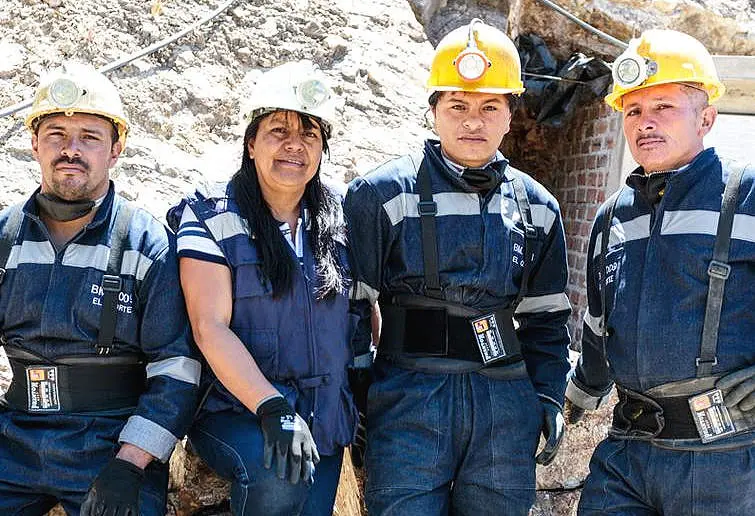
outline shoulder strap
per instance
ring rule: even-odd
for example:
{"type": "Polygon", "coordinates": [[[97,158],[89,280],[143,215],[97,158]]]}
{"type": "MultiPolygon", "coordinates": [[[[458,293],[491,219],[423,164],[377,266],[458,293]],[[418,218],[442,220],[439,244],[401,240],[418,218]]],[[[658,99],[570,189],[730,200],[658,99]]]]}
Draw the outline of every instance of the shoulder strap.
{"type": "Polygon", "coordinates": [[[606,288],[606,260],[612,225],[612,221],[616,206],[623,190],[621,188],[614,194],[612,202],[610,199],[605,214],[604,224],[601,235],[600,270],[598,276],[600,283],[601,311],[601,336],[604,354],[606,353],[607,345],[607,303],[605,290],[606,288]]]}
{"type": "Polygon", "coordinates": [[[422,243],[424,272],[427,296],[438,299],[444,299],[444,295],[441,289],[439,271],[437,232],[435,217],[437,213],[437,204],[433,201],[432,184],[429,170],[426,164],[426,160],[422,159],[417,176],[419,195],[418,212],[420,216],[420,226],[422,243]]]}
{"type": "Polygon", "coordinates": [[[23,220],[24,216],[21,205],[10,206],[7,220],[0,235],[0,285],[5,275],[7,262],[9,258],[12,248],[19,233],[23,220]]]}
{"type": "Polygon", "coordinates": [[[519,176],[514,176],[512,182],[514,194],[521,220],[525,229],[523,254],[524,260],[519,292],[516,300],[514,306],[518,305],[520,301],[527,293],[529,285],[529,279],[531,271],[531,265],[534,258],[534,253],[535,245],[537,240],[538,232],[532,221],[532,216],[531,209],[525,186],[523,181],[519,176]]]}
{"type": "Polygon", "coordinates": [[[113,346],[117,319],[117,307],[118,295],[122,289],[121,269],[125,244],[128,240],[129,228],[135,209],[130,203],[124,202],[119,207],[114,220],[110,241],[110,253],[106,272],[103,276],[102,284],[103,294],[98,339],[95,347],[98,354],[105,355],[109,354],[113,346]]]}
{"type": "Polygon", "coordinates": [[[732,164],[730,174],[724,192],[712,259],[709,263],[708,272],[709,280],[708,293],[699,355],[696,361],[697,377],[709,376],[712,372],[712,367],[717,364],[716,354],[717,350],[719,325],[724,293],[725,283],[730,274],[731,268],[728,261],[731,236],[740,183],[746,166],[732,164]]]}

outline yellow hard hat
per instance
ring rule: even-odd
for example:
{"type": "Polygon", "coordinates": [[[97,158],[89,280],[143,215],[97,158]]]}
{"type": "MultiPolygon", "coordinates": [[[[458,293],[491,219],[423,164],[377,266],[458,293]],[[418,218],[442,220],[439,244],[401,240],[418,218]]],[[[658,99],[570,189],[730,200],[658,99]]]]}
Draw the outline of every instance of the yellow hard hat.
{"type": "Polygon", "coordinates": [[[99,115],[112,121],[116,126],[121,144],[125,145],[129,124],[124,112],[119,93],[111,81],[90,66],[74,63],[68,63],[60,70],[53,71],[42,78],[30,111],[25,120],[26,126],[33,131],[41,118],[49,114],[62,113],[70,116],[76,113],[99,115]]]}
{"type": "Polygon", "coordinates": [[[698,83],[702,89],[707,92],[709,104],[715,102],[724,94],[725,88],[719,79],[713,59],[705,47],[696,39],[686,34],[671,30],[649,30],[642,33],[640,37],[631,40],[627,49],[613,63],[613,91],[605,97],[605,102],[618,111],[622,111],[622,97],[627,93],[656,85],[670,83],[698,83]]]}
{"type": "Polygon", "coordinates": [[[521,77],[521,65],[518,51],[509,37],[501,31],[474,18],[468,25],[457,28],[444,36],[437,46],[431,67],[427,86],[430,91],[464,91],[503,94],[520,94],[525,90],[521,77]]]}

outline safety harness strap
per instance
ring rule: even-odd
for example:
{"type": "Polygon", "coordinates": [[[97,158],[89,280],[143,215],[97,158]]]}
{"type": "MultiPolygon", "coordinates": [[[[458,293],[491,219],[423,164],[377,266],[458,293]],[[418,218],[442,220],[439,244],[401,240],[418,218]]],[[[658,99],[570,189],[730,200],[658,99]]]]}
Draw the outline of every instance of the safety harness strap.
{"type": "Polygon", "coordinates": [[[433,201],[432,184],[430,174],[424,158],[418,170],[417,183],[419,194],[418,212],[420,216],[420,226],[422,241],[424,272],[427,296],[437,299],[443,299],[444,295],[441,289],[439,271],[437,232],[435,217],[437,213],[437,204],[433,201]]]}
{"type": "Polygon", "coordinates": [[[523,251],[524,263],[522,271],[520,287],[518,295],[514,304],[515,308],[526,294],[529,288],[529,280],[531,269],[531,265],[534,259],[535,250],[535,243],[538,237],[538,231],[532,222],[532,215],[529,201],[523,181],[519,177],[515,177],[511,181],[521,220],[525,230],[524,247],[523,251]]]}
{"type": "Polygon", "coordinates": [[[128,238],[129,226],[134,210],[130,204],[124,202],[119,208],[116,214],[111,235],[109,259],[106,272],[103,276],[102,284],[103,294],[98,339],[95,345],[98,354],[107,355],[111,352],[116,329],[118,296],[122,288],[122,281],[120,274],[125,244],[128,238]]]}
{"type": "Polygon", "coordinates": [[[607,275],[606,260],[610,236],[612,225],[612,221],[616,206],[623,189],[619,189],[613,196],[613,199],[608,201],[608,208],[605,214],[604,224],[601,237],[600,270],[598,276],[600,282],[601,316],[601,338],[604,357],[607,349],[607,306],[605,288],[606,290],[606,273],[607,275]]]}
{"type": "Polygon", "coordinates": [[[744,171],[746,167],[732,165],[731,170],[724,192],[712,259],[708,267],[709,285],[699,357],[696,359],[697,377],[703,377],[711,374],[713,366],[717,364],[717,355],[718,334],[725,284],[730,274],[731,268],[728,263],[731,235],[739,188],[744,171]]]}
{"type": "MultiPolygon", "coordinates": [[[[420,226],[422,242],[424,271],[426,290],[426,296],[437,299],[445,299],[440,285],[437,230],[435,218],[437,214],[437,205],[434,201],[433,197],[431,175],[424,158],[419,167],[417,178],[417,184],[419,192],[418,212],[420,216],[420,226]]],[[[525,262],[523,267],[519,292],[513,306],[516,307],[527,292],[529,284],[529,278],[538,235],[538,229],[532,222],[532,213],[525,186],[521,178],[514,176],[511,182],[520,217],[525,230],[524,246],[523,255],[525,262]]]]}
{"type": "Polygon", "coordinates": [[[9,208],[8,218],[5,225],[0,233],[0,284],[2,284],[6,271],[7,262],[22,225],[24,215],[20,205],[16,205],[9,208]]]}

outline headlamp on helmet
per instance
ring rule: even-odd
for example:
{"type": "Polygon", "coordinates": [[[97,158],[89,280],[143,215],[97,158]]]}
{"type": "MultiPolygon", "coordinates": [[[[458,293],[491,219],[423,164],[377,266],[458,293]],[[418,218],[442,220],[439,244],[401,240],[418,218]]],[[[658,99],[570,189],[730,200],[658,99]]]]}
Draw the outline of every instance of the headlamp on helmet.
{"type": "Polygon", "coordinates": [[[484,23],[479,19],[474,19],[470,22],[469,27],[467,47],[458,54],[453,62],[460,77],[466,81],[473,82],[482,78],[487,71],[493,64],[482,50],[478,48],[475,38],[474,28],[477,23],[484,23]]]}
{"type": "Polygon", "coordinates": [[[297,98],[304,109],[315,109],[322,105],[330,99],[331,95],[330,89],[321,80],[316,79],[306,79],[294,87],[297,98]]]}
{"type": "Polygon", "coordinates": [[[76,104],[84,93],[75,82],[67,78],[60,78],[55,80],[50,84],[48,94],[51,101],[54,105],[60,108],[67,108],[76,104]]]}
{"type": "Polygon", "coordinates": [[[619,56],[613,65],[612,74],[614,82],[624,88],[631,88],[641,85],[650,77],[656,74],[658,70],[657,63],[640,55],[634,50],[628,50],[619,56]]]}

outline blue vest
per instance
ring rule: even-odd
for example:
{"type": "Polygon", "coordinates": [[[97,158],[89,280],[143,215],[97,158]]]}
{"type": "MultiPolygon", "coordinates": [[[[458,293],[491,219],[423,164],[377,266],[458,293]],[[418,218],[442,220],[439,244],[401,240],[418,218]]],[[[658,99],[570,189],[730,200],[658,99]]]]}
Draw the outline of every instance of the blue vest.
{"type": "MultiPolygon", "coordinates": [[[[291,290],[278,298],[273,298],[272,285],[262,274],[262,257],[249,235],[248,226],[241,216],[229,182],[211,186],[211,191],[197,191],[168,212],[168,220],[173,229],[177,228],[184,206],[188,204],[224,254],[232,274],[233,304],[230,328],[244,344],[267,379],[275,384],[293,386],[296,392],[295,410],[309,423],[320,453],[327,455],[335,452],[337,446],[345,446],[351,443],[356,431],[357,413],[348,384],[347,367],[352,359],[350,341],[356,327],[356,316],[350,315],[347,291],[325,300],[318,300],[314,293],[316,286],[315,262],[306,228],[302,227],[304,250],[303,263],[296,267],[291,290]]],[[[244,410],[244,406],[217,381],[216,387],[208,398],[203,410],[214,411],[229,409],[244,410]]],[[[343,268],[349,273],[345,241],[338,243],[343,268]]],[[[203,374],[207,379],[216,380],[209,367],[205,367],[203,374]]],[[[298,260],[291,249],[291,259],[298,260]]]]}

